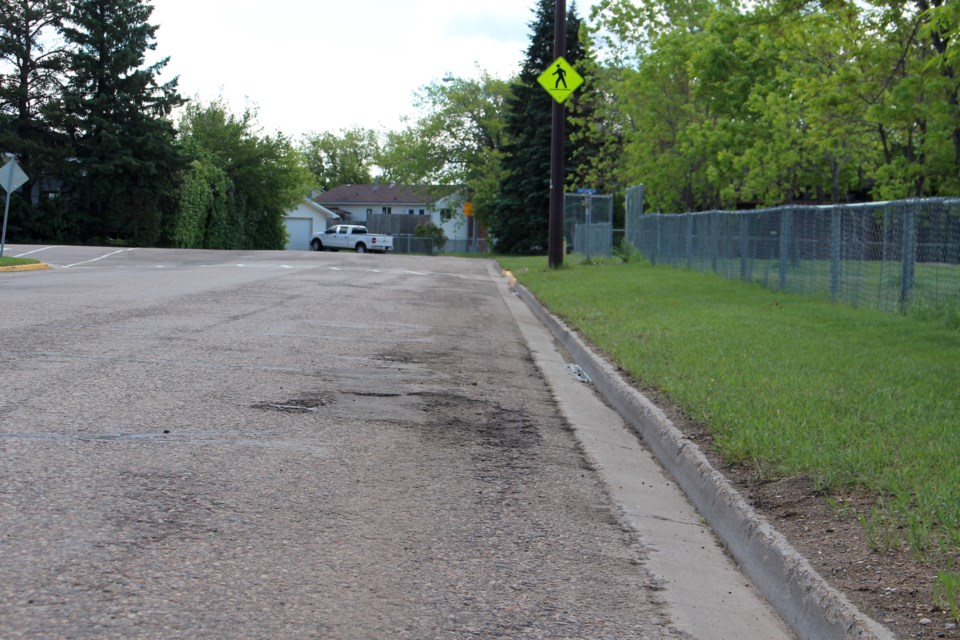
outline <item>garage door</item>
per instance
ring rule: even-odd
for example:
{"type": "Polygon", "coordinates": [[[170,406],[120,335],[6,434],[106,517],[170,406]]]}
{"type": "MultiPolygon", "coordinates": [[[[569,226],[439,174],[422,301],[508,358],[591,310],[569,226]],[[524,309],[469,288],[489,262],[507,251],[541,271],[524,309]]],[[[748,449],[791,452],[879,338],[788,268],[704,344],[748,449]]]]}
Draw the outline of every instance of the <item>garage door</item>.
{"type": "Polygon", "coordinates": [[[312,236],[312,220],[299,218],[286,218],[285,223],[289,236],[289,240],[286,246],[286,250],[308,250],[312,236]]]}

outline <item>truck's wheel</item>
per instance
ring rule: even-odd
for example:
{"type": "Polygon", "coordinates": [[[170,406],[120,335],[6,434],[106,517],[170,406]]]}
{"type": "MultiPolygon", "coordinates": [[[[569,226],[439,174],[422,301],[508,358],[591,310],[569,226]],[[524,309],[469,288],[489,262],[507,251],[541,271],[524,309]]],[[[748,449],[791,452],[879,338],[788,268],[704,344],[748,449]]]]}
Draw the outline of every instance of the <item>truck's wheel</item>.
{"type": "Polygon", "coordinates": [[[313,251],[322,251],[323,249],[322,243],[319,239],[315,238],[316,239],[313,239],[311,243],[311,247],[313,251]]]}
{"type": "Polygon", "coordinates": [[[355,248],[357,253],[366,253],[366,247],[364,243],[360,242],[359,244],[358,242],[355,248]]]}

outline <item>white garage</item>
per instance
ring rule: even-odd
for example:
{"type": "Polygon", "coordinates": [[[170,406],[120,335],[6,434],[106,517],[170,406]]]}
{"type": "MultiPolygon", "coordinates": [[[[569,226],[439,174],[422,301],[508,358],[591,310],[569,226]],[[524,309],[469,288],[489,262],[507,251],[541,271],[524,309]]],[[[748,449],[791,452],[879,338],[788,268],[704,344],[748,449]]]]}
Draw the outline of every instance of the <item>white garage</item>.
{"type": "Polygon", "coordinates": [[[288,240],[285,248],[288,250],[308,250],[313,232],[313,220],[309,218],[300,218],[286,217],[284,221],[286,227],[288,240]]]}
{"type": "Polygon", "coordinates": [[[284,221],[288,236],[288,241],[284,249],[291,250],[309,250],[311,240],[314,234],[321,233],[326,230],[329,222],[339,220],[341,216],[306,198],[301,204],[286,214],[284,221]]]}

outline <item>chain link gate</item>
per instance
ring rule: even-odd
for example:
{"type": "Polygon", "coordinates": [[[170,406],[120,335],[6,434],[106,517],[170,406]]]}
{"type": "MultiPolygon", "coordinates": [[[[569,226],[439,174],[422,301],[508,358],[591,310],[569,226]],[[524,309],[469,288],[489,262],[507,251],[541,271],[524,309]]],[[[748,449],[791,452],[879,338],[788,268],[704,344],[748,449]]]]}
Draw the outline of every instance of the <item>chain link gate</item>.
{"type": "Polygon", "coordinates": [[[567,253],[580,253],[588,259],[612,256],[613,242],[613,196],[590,193],[566,193],[564,199],[564,219],[563,230],[567,253]]]}

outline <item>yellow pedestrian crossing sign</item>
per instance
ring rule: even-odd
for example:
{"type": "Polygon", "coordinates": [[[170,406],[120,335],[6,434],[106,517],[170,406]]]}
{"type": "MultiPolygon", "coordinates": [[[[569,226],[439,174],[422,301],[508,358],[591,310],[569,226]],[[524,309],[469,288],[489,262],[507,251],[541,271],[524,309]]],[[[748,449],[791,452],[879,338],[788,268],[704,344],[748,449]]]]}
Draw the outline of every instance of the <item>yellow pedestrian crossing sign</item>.
{"type": "Polygon", "coordinates": [[[557,59],[536,79],[557,102],[562,103],[585,81],[562,56],[557,59]]]}

